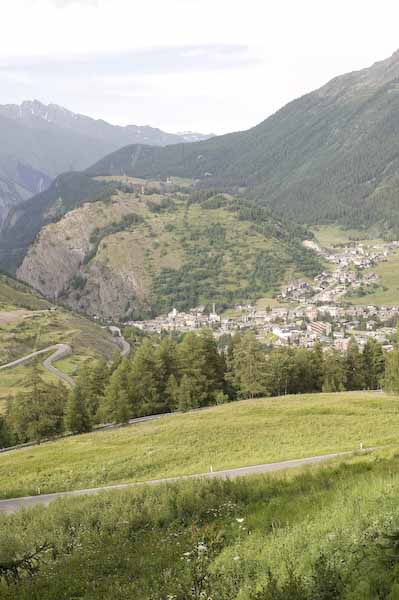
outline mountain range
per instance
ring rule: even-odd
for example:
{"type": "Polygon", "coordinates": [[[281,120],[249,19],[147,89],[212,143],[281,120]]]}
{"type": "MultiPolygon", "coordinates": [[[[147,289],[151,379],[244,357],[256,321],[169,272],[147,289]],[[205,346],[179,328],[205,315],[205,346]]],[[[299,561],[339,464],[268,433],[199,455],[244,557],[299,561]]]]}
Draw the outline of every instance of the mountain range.
{"type": "MultiPolygon", "coordinates": [[[[89,313],[110,317],[113,310],[121,318],[159,312],[176,303],[183,308],[198,302],[217,301],[222,304],[270,292],[291,274],[312,274],[321,265],[302,250],[301,241],[312,235],[308,226],[332,223],[392,238],[399,238],[399,51],[389,58],[360,71],[337,77],[321,88],[292,102],[252,129],[191,143],[179,143],[162,147],[141,143],[131,144],[106,155],[84,171],[60,174],[45,191],[10,210],[0,240],[0,265],[51,298],[61,298],[73,307],[89,313]]],[[[82,130],[88,136],[91,120],[82,130]]]]}
{"type": "Polygon", "coordinates": [[[103,120],[99,120],[75,113],[55,104],[46,105],[38,101],[26,101],[19,105],[0,105],[0,138],[2,142],[0,153],[0,227],[12,207],[32,196],[45,190],[56,176],[67,171],[81,171],[108,153],[128,144],[137,143],[151,144],[155,146],[196,141],[210,137],[202,134],[190,132],[179,134],[172,134],[147,126],[128,125],[124,127],[112,125],[103,120]]]}
{"type": "Polygon", "coordinates": [[[220,187],[234,191],[241,190],[259,203],[285,216],[304,223],[332,222],[367,229],[376,225],[381,233],[393,231],[396,238],[399,234],[398,192],[399,188],[399,50],[389,58],[363,70],[337,77],[321,88],[295,100],[255,127],[247,131],[229,134],[186,146],[180,144],[165,148],[154,148],[147,146],[129,146],[107,156],[88,170],[90,174],[124,174],[141,177],[165,178],[171,175],[196,178],[199,185],[206,187],[220,187]]]}

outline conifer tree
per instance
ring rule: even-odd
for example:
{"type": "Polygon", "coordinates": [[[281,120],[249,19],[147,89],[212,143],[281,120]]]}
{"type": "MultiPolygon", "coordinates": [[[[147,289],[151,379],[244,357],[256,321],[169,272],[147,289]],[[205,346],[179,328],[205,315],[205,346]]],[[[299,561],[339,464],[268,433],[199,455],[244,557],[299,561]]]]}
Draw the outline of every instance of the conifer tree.
{"type": "Polygon", "coordinates": [[[128,396],[127,392],[123,388],[119,393],[118,400],[116,418],[116,422],[124,424],[128,423],[130,416],[130,408],[128,396]]]}
{"type": "Polygon", "coordinates": [[[166,412],[174,410],[175,404],[175,399],[171,395],[170,382],[172,378],[177,383],[176,379],[178,375],[177,352],[176,342],[169,337],[164,337],[156,351],[156,361],[158,365],[159,373],[159,412],[166,412]]]}
{"type": "Polygon", "coordinates": [[[182,379],[179,387],[178,396],[178,410],[185,412],[194,408],[198,408],[199,404],[195,384],[187,375],[184,375],[182,379]]]}
{"type": "Polygon", "coordinates": [[[133,416],[138,416],[165,412],[165,406],[162,399],[161,392],[162,388],[161,381],[161,363],[152,340],[146,339],[140,347],[136,351],[133,358],[129,375],[129,396],[132,403],[133,412],[133,416]]]}
{"type": "Polygon", "coordinates": [[[356,340],[352,337],[349,342],[348,348],[345,357],[346,389],[350,391],[353,390],[359,390],[364,389],[365,385],[364,363],[356,340]]]}
{"type": "Polygon", "coordinates": [[[82,433],[89,432],[92,428],[90,417],[88,413],[87,406],[83,397],[82,392],[79,386],[76,386],[70,393],[65,414],[65,421],[66,429],[74,433],[82,433]]]}
{"type": "Polygon", "coordinates": [[[365,387],[370,390],[379,389],[382,383],[385,366],[385,360],[381,344],[380,344],[375,340],[369,337],[363,351],[363,361],[365,381],[365,387]]]}
{"type": "Polygon", "coordinates": [[[237,343],[233,347],[229,368],[229,377],[241,397],[246,398],[253,398],[265,394],[266,390],[265,377],[265,360],[264,353],[260,344],[252,331],[242,336],[237,343]]]}
{"type": "Polygon", "coordinates": [[[13,436],[8,424],[8,423],[5,417],[1,416],[0,417],[0,448],[5,448],[11,446],[13,443],[13,436]]]}
{"type": "Polygon", "coordinates": [[[189,333],[184,336],[183,341],[179,344],[177,356],[178,360],[179,374],[181,377],[186,375],[195,387],[198,406],[206,406],[215,403],[216,394],[224,389],[224,357],[219,353],[217,345],[212,333],[208,330],[204,330],[197,334],[193,333],[189,333]]]}
{"type": "Polygon", "coordinates": [[[323,392],[337,392],[345,390],[345,371],[341,355],[335,349],[330,349],[326,355],[326,358],[324,362],[324,371],[323,392]]]}
{"type": "Polygon", "coordinates": [[[125,402],[124,393],[128,399],[129,415],[129,419],[133,415],[133,411],[129,397],[129,380],[131,365],[129,359],[125,358],[119,362],[118,367],[113,371],[108,383],[104,389],[103,397],[101,398],[97,416],[97,420],[104,422],[108,421],[115,422],[119,422],[119,402],[121,396],[125,402]]]}
{"type": "Polygon", "coordinates": [[[393,351],[388,353],[386,359],[386,365],[384,381],[384,389],[388,392],[392,393],[399,394],[399,349],[395,348],[393,351]]]}
{"type": "Polygon", "coordinates": [[[14,399],[9,401],[7,409],[7,421],[11,429],[15,434],[17,442],[35,441],[39,442],[43,439],[62,433],[64,421],[64,413],[67,391],[64,385],[47,384],[42,378],[38,364],[34,364],[27,390],[16,395],[14,399]]]}
{"type": "Polygon", "coordinates": [[[169,378],[165,391],[166,398],[167,404],[171,412],[177,410],[179,402],[179,385],[175,376],[172,374],[169,378]]]}

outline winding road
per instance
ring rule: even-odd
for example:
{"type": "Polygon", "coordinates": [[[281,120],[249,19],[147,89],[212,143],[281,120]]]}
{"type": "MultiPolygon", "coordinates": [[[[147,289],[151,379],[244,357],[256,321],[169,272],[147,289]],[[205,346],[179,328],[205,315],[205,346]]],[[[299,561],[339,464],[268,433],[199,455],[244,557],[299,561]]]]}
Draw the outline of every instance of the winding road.
{"type": "MultiPolygon", "coordinates": [[[[47,494],[0,500],[0,514],[10,514],[15,513],[20,510],[29,508],[40,505],[47,506],[53,501],[62,498],[72,497],[95,494],[115,490],[122,490],[134,487],[146,485],[155,485],[173,483],[179,481],[197,479],[209,479],[213,478],[224,479],[229,479],[257,474],[263,474],[268,473],[315,464],[337,458],[347,456],[354,455],[353,451],[345,451],[336,453],[291,460],[280,462],[256,465],[219,471],[211,471],[206,473],[132,483],[119,484],[102,487],[47,494]]],[[[363,452],[370,452],[376,448],[364,449],[363,452]]]]}
{"type": "Polygon", "coordinates": [[[31,361],[38,356],[52,352],[53,352],[48,358],[44,360],[43,365],[46,370],[55,375],[72,387],[76,385],[73,379],[55,367],[51,364],[68,356],[73,352],[70,346],[66,344],[56,344],[32,353],[21,358],[1,366],[0,367],[0,371],[2,370],[14,368],[18,366],[23,365],[31,361]]]}
{"type": "MultiPolygon", "coordinates": [[[[53,363],[66,357],[72,354],[72,348],[67,344],[61,344],[63,343],[53,345],[38,351],[34,352],[4,365],[0,366],[0,371],[2,370],[14,368],[25,364],[31,361],[38,356],[52,352],[53,352],[49,357],[44,360],[43,365],[46,370],[59,378],[73,388],[76,384],[75,381],[69,376],[52,365],[53,363]]],[[[130,351],[130,344],[126,341],[124,337],[120,335],[115,340],[115,345],[119,346],[121,357],[125,357],[129,355],[130,351]]]]}

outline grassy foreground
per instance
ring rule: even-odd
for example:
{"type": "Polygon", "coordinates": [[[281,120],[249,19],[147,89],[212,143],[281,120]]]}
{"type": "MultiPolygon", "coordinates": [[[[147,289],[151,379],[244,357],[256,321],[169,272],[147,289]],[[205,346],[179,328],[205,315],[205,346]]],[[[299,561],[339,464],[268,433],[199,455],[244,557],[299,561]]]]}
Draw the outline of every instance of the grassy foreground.
{"type": "Polygon", "coordinates": [[[385,395],[381,393],[349,392],[337,394],[322,394],[290,396],[232,403],[195,413],[175,416],[111,431],[82,435],[32,448],[0,454],[0,498],[59,491],[100,486],[113,483],[141,481],[158,478],[206,472],[212,467],[216,470],[304,457],[344,450],[357,450],[360,440],[365,447],[394,444],[398,442],[399,420],[399,397],[385,395]]]}
{"type": "Polygon", "coordinates": [[[396,566],[394,544],[388,536],[395,536],[399,527],[399,459],[397,453],[385,451],[337,462],[333,465],[308,467],[301,472],[290,472],[231,481],[197,481],[64,500],[9,517],[0,517],[0,564],[9,565],[37,552],[33,575],[29,577],[23,567],[15,575],[0,579],[0,597],[4,600],[67,600],[74,598],[85,600],[192,600],[204,598],[210,600],[396,600],[399,578],[396,566]]]}

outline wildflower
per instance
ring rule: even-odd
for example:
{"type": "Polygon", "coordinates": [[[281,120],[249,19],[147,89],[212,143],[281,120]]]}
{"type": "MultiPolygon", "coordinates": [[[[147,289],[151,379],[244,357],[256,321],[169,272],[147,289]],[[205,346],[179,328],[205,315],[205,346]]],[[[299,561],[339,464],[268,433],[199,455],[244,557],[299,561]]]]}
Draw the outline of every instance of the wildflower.
{"type": "Polygon", "coordinates": [[[242,523],[243,523],[245,519],[243,518],[236,518],[237,523],[241,524],[242,523]]]}
{"type": "Polygon", "coordinates": [[[235,561],[236,561],[240,560],[240,556],[236,555],[233,559],[235,561]]]}

